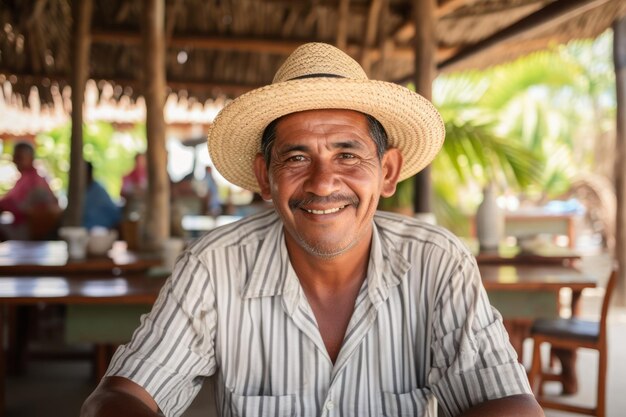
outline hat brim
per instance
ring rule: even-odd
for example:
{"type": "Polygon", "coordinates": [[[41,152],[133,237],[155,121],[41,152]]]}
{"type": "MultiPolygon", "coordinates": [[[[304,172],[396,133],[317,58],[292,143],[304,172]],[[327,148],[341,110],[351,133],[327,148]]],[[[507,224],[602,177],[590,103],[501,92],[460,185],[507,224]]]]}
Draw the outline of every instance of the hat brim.
{"type": "Polygon", "coordinates": [[[402,86],[384,81],[335,78],[309,78],[272,84],[249,92],[232,101],[218,114],[208,132],[208,148],[212,162],[223,177],[233,184],[252,191],[260,192],[254,171],[254,160],[260,149],[261,137],[268,124],[285,115],[301,111],[321,109],[347,109],[369,114],[379,121],[387,133],[389,146],[398,148],[404,158],[399,180],[405,179],[424,169],[441,149],[445,135],[444,123],[439,113],[430,102],[418,94],[402,86]]]}

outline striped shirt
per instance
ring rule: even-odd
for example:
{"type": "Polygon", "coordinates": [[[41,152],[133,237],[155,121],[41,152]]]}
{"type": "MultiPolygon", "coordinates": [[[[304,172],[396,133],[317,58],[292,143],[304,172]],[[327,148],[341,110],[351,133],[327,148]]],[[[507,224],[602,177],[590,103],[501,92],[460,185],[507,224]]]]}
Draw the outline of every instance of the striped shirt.
{"type": "Polygon", "coordinates": [[[510,344],[499,314],[490,307],[474,258],[459,240],[441,228],[389,213],[375,214],[368,273],[358,295],[339,355],[333,365],[325,348],[312,311],[289,260],[280,219],[272,210],[211,231],[191,245],[179,259],[150,314],[144,316],[130,343],[117,349],[107,374],[127,377],[148,390],[166,416],[180,416],[197,394],[205,377],[215,375],[218,414],[225,416],[435,416],[437,405],[444,416],[454,415],[485,400],[531,392],[524,370],[510,344]]]}

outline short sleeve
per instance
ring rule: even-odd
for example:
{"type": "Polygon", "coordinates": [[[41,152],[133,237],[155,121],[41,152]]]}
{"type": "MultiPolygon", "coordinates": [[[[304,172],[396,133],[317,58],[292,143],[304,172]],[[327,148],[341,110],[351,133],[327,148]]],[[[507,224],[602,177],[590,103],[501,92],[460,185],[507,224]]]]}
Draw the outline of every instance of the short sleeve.
{"type": "Polygon", "coordinates": [[[432,364],[428,377],[430,386],[446,416],[456,415],[471,407],[487,400],[505,397],[510,395],[531,393],[524,367],[518,362],[516,353],[510,343],[500,315],[489,303],[475,260],[465,257],[442,287],[436,303],[432,325],[433,341],[431,345],[432,364]]]}
{"type": "Polygon", "coordinates": [[[206,266],[192,254],[185,252],[177,262],[172,275],[166,282],[149,314],[142,316],[141,323],[128,344],[122,346],[117,350],[107,371],[106,376],[120,376],[128,378],[144,388],[150,393],[166,416],[177,416],[183,413],[200,390],[204,377],[210,376],[215,372],[216,364],[214,352],[214,340],[216,320],[214,291],[206,266]]]}

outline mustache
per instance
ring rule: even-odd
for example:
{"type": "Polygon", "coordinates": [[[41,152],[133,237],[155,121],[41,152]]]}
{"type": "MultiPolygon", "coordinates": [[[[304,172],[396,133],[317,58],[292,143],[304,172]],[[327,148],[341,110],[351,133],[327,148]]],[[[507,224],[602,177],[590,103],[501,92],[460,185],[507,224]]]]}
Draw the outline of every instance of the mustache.
{"type": "Polygon", "coordinates": [[[294,198],[290,199],[288,204],[291,209],[298,209],[304,206],[315,204],[323,205],[333,203],[339,203],[343,205],[351,205],[358,206],[360,201],[357,197],[353,195],[339,194],[335,194],[328,196],[324,196],[324,197],[311,194],[303,198],[294,198]]]}

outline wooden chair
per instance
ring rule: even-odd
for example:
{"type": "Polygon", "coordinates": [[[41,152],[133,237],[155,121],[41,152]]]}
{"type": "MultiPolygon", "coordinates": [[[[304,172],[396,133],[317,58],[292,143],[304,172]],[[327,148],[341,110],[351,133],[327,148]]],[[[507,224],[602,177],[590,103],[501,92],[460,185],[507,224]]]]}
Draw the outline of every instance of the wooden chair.
{"type": "Polygon", "coordinates": [[[539,319],[535,321],[531,330],[531,336],[534,342],[532,363],[529,375],[529,380],[534,393],[542,408],[547,408],[602,417],[606,415],[605,400],[607,357],[607,317],[611,296],[615,287],[617,278],[617,270],[614,269],[608,281],[602,304],[600,321],[586,321],[574,318],[566,319],[539,319]],[[563,383],[562,375],[544,372],[541,359],[540,348],[543,342],[549,343],[552,349],[557,348],[574,350],[578,348],[594,349],[599,352],[597,390],[597,399],[595,407],[586,407],[571,405],[549,400],[543,397],[543,382],[548,381],[559,381],[563,383]]]}

